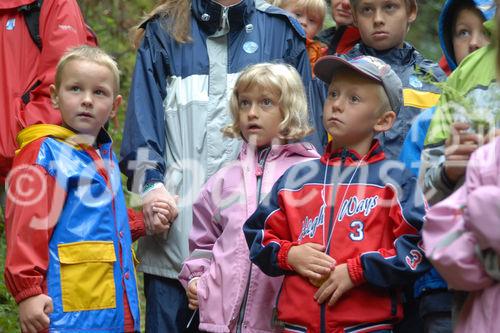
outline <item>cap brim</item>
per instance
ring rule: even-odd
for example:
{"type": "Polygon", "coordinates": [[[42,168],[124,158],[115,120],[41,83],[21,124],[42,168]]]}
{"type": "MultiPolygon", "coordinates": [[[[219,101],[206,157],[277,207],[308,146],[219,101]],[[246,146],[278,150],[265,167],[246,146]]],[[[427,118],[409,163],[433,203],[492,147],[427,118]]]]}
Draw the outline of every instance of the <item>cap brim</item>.
{"type": "Polygon", "coordinates": [[[346,60],[337,56],[333,56],[329,55],[320,58],[316,63],[314,67],[314,75],[324,82],[329,85],[330,84],[335,73],[341,68],[347,68],[352,70],[364,76],[377,82],[382,83],[382,81],[377,77],[353,65],[346,60]]]}

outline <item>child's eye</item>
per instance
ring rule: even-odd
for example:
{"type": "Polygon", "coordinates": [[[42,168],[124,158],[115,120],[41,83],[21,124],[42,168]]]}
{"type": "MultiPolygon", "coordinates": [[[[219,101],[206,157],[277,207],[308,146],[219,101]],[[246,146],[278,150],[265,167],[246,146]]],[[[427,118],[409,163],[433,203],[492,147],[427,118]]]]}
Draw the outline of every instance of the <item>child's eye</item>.
{"type": "Polygon", "coordinates": [[[269,98],[266,98],[262,100],[262,104],[263,106],[268,107],[273,106],[273,100],[269,98]]]}
{"type": "Polygon", "coordinates": [[[385,10],[390,12],[391,11],[395,11],[393,10],[397,9],[396,5],[392,3],[388,3],[390,4],[386,4],[384,7],[385,10]]]}
{"type": "Polygon", "coordinates": [[[95,94],[98,95],[105,95],[105,92],[102,90],[99,89],[95,91],[95,94]]]}
{"type": "Polygon", "coordinates": [[[296,18],[300,18],[302,16],[301,12],[295,12],[295,14],[296,18]]]}
{"type": "Polygon", "coordinates": [[[469,37],[471,34],[469,30],[465,29],[462,29],[457,32],[457,36],[461,38],[469,37]]]}
{"type": "Polygon", "coordinates": [[[69,89],[73,92],[78,92],[80,91],[80,87],[76,86],[73,86],[69,89]]]}
{"type": "Polygon", "coordinates": [[[351,96],[351,98],[350,98],[352,103],[357,103],[361,101],[360,97],[358,96],[351,96]]]}
{"type": "Polygon", "coordinates": [[[335,98],[339,95],[338,94],[336,90],[332,90],[329,92],[329,96],[327,97],[331,98],[335,98]]]}
{"type": "Polygon", "coordinates": [[[240,108],[248,107],[250,104],[251,103],[247,100],[240,100],[239,103],[240,108]]]}
{"type": "Polygon", "coordinates": [[[366,15],[368,15],[372,13],[373,11],[374,10],[370,7],[362,7],[360,10],[361,14],[366,15]]]}

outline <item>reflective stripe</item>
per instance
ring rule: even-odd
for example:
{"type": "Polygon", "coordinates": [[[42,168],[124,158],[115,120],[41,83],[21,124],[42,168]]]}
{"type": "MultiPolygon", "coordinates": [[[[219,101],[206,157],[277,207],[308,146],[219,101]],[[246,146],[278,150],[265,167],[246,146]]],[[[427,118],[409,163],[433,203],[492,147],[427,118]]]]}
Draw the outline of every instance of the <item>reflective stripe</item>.
{"type": "Polygon", "coordinates": [[[440,94],[438,94],[431,92],[427,92],[410,89],[403,89],[404,105],[406,107],[413,107],[425,109],[435,106],[440,98],[440,94]]]}

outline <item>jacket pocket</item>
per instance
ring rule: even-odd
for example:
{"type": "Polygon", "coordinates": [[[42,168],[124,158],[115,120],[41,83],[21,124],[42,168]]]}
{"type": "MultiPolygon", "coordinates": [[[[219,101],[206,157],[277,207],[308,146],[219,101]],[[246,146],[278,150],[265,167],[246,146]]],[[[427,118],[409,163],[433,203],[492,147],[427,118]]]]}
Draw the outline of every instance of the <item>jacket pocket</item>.
{"type": "Polygon", "coordinates": [[[109,241],[87,241],[58,245],[60,264],[62,303],[64,312],[105,309],[116,307],[116,292],[114,278],[114,270],[113,266],[116,261],[115,251],[113,242],[109,241]]]}

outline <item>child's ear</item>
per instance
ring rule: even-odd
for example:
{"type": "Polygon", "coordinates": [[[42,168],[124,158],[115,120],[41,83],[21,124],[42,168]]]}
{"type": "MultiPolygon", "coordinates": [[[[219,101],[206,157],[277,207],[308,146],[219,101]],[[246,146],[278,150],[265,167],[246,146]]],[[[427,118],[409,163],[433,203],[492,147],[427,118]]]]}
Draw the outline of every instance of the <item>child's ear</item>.
{"type": "Polygon", "coordinates": [[[392,128],[396,118],[396,114],[395,112],[391,110],[392,111],[387,111],[382,114],[378,119],[374,126],[374,130],[377,132],[383,132],[387,131],[392,128]]]}
{"type": "Polygon", "coordinates": [[[351,8],[351,10],[353,21],[353,26],[358,27],[357,19],[354,9],[351,8]]]}
{"type": "Polygon", "coordinates": [[[58,101],[58,97],[55,85],[53,84],[52,83],[49,87],[49,90],[51,98],[52,106],[56,109],[60,108],[59,107],[58,101]]]}
{"type": "Polygon", "coordinates": [[[112,118],[116,116],[120,105],[121,105],[122,100],[122,96],[121,95],[117,95],[114,100],[113,105],[113,107],[109,116],[109,118],[112,118]]]}
{"type": "Polygon", "coordinates": [[[408,13],[408,24],[411,24],[416,20],[418,12],[418,8],[416,4],[414,5],[412,5],[409,12],[408,13]]]}

